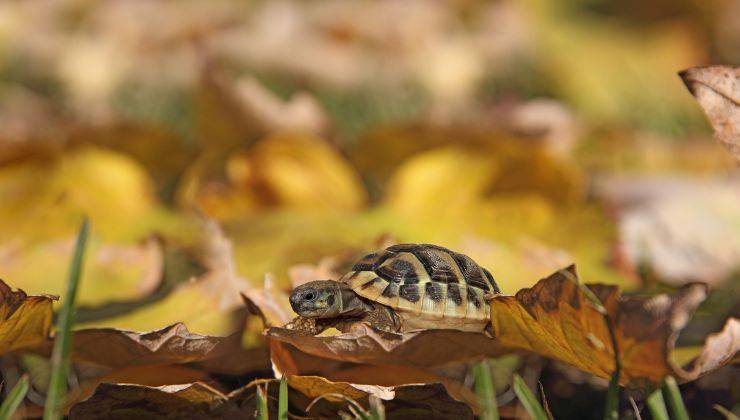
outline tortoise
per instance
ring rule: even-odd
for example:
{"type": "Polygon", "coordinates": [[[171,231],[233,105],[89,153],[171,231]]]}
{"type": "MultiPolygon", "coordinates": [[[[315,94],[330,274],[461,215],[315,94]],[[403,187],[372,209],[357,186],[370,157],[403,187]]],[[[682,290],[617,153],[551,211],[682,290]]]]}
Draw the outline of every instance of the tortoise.
{"type": "Polygon", "coordinates": [[[352,270],[338,280],[319,280],[306,283],[295,288],[291,293],[290,302],[293,309],[299,316],[288,327],[317,333],[331,326],[347,331],[346,326],[359,321],[365,321],[378,328],[389,331],[402,332],[420,329],[454,329],[464,331],[482,332],[489,322],[490,317],[488,299],[501,292],[491,273],[467,256],[437,245],[425,244],[398,244],[365,256],[354,265],[352,270]]]}

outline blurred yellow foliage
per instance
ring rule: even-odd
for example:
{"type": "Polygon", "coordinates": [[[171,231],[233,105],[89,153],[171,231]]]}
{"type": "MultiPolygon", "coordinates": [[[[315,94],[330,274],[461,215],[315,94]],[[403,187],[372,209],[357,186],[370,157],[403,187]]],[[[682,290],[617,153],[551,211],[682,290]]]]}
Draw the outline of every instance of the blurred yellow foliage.
{"type": "Polygon", "coordinates": [[[188,195],[195,195],[195,204],[208,215],[220,218],[235,218],[247,212],[273,207],[302,211],[322,211],[330,213],[359,210],[365,206],[367,198],[359,176],[337,149],[322,139],[311,135],[292,132],[286,132],[269,136],[259,141],[245,152],[231,156],[225,166],[225,181],[221,182],[205,179],[198,179],[200,171],[196,169],[190,183],[185,183],[181,190],[182,201],[188,206],[188,195]]]}
{"type": "Polygon", "coordinates": [[[134,160],[124,155],[107,150],[90,147],[85,147],[53,157],[30,159],[0,168],[0,237],[7,239],[68,236],[72,234],[77,223],[83,214],[89,216],[95,228],[95,234],[110,238],[139,238],[143,221],[151,218],[159,209],[150,178],[145,170],[134,160]]]}

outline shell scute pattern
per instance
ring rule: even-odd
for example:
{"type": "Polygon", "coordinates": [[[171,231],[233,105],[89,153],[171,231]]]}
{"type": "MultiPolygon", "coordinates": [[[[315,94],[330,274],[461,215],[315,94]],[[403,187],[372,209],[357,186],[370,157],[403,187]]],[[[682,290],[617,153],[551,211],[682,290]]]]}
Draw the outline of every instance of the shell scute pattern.
{"type": "Polygon", "coordinates": [[[484,296],[488,293],[501,293],[490,273],[468,257],[439,246],[426,244],[399,244],[363,257],[343,279],[356,292],[365,298],[408,312],[432,319],[448,318],[487,319],[488,311],[484,296]]]}

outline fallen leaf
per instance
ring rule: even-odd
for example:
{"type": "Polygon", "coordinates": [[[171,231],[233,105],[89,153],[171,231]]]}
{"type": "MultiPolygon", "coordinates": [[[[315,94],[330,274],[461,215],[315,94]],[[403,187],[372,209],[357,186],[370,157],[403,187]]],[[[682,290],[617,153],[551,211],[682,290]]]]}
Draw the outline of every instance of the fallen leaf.
{"type": "Polygon", "coordinates": [[[241,352],[241,334],[237,333],[224,337],[207,336],[191,333],[184,324],[178,323],[156,331],[143,333],[106,328],[78,330],[74,332],[72,351],[72,360],[76,363],[82,363],[111,368],[120,368],[137,366],[183,364],[202,362],[226,357],[233,353],[241,352]]]}
{"type": "MultiPolygon", "coordinates": [[[[573,266],[542,280],[531,288],[521,290],[514,296],[495,297],[491,302],[492,327],[496,341],[509,348],[530,351],[564,362],[603,378],[610,378],[614,368],[614,352],[606,322],[576,283],[578,280],[573,266]]],[[[685,286],[673,295],[662,294],[649,297],[620,297],[616,286],[587,285],[608,311],[619,351],[621,368],[620,384],[631,387],[640,387],[658,384],[669,374],[686,382],[727,363],[740,348],[740,337],[737,330],[737,320],[731,319],[723,332],[708,339],[704,348],[704,359],[695,361],[701,367],[685,370],[671,364],[670,355],[679,331],[685,327],[697,306],[707,297],[707,285],[693,283],[685,286]]]]}
{"type": "Polygon", "coordinates": [[[183,322],[193,331],[208,335],[228,335],[237,329],[238,320],[235,313],[243,307],[240,297],[240,292],[251,288],[249,282],[238,274],[235,264],[232,243],[225,235],[217,223],[211,220],[201,221],[201,230],[198,241],[201,248],[195,252],[206,273],[176,285],[172,291],[157,302],[117,316],[84,323],[84,327],[110,327],[137,331],[159,329],[167,325],[183,322]]]}
{"type": "Polygon", "coordinates": [[[740,162],[740,67],[718,66],[707,66],[690,68],[679,73],[684,83],[703,109],[714,130],[716,138],[740,162]]]}
{"type": "Polygon", "coordinates": [[[90,398],[72,407],[69,415],[70,419],[153,417],[193,418],[198,417],[210,418],[211,409],[223,404],[227,397],[205,384],[196,382],[191,384],[160,386],[162,387],[149,387],[141,385],[125,384],[101,384],[90,398]]]}
{"type": "MultiPolygon", "coordinates": [[[[191,333],[184,324],[176,324],[160,330],[142,333],[108,328],[77,330],[73,335],[71,355],[77,386],[71,388],[68,397],[68,406],[91,395],[96,386],[103,382],[122,383],[132,383],[155,386],[189,382],[209,379],[210,374],[230,375],[237,376],[270,369],[269,353],[266,346],[258,346],[247,349],[242,346],[242,333],[238,332],[225,337],[207,336],[191,333]]],[[[54,342],[49,339],[29,350],[49,358],[54,342]]]]}
{"type": "Polygon", "coordinates": [[[49,296],[29,296],[22,290],[13,291],[7,284],[0,280],[0,354],[36,347],[42,345],[46,342],[51,328],[52,314],[52,302],[58,298],[49,296]]]}
{"type": "MultiPolygon", "coordinates": [[[[124,384],[100,384],[91,398],[72,407],[69,418],[114,418],[133,415],[146,416],[178,415],[188,417],[199,416],[203,418],[253,417],[256,408],[254,399],[257,386],[267,387],[269,414],[275,417],[279,380],[257,380],[226,395],[202,382],[188,384],[156,387],[124,384]]],[[[420,416],[427,418],[473,418],[472,410],[465,404],[451,398],[440,384],[417,384],[388,387],[371,386],[329,381],[323,378],[308,376],[288,376],[290,412],[296,415],[298,411],[310,416],[337,417],[340,410],[348,413],[347,402],[330,394],[337,394],[353,399],[367,410],[370,395],[378,397],[389,412],[390,418],[406,418],[420,416]],[[312,401],[319,396],[326,396],[311,407],[311,411],[306,411],[312,401]]]]}
{"type": "Polygon", "coordinates": [[[493,357],[507,353],[509,349],[500,345],[496,340],[492,340],[483,334],[462,332],[454,330],[422,330],[400,334],[382,331],[363,324],[358,326],[351,332],[333,336],[312,336],[296,331],[279,327],[272,327],[267,330],[268,337],[289,344],[306,353],[317,356],[342,361],[380,365],[396,365],[422,367],[444,366],[453,363],[478,359],[486,356],[493,357]]]}

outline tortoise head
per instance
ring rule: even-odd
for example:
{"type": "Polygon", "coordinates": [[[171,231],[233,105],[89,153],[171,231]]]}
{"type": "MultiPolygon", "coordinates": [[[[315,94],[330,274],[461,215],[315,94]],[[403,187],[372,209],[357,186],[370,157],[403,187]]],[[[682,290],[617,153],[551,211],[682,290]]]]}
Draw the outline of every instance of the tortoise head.
{"type": "Polygon", "coordinates": [[[331,280],[319,280],[306,283],[295,288],[290,295],[290,304],[294,311],[301,316],[309,318],[330,318],[338,316],[342,313],[342,291],[339,283],[331,280]]]}

